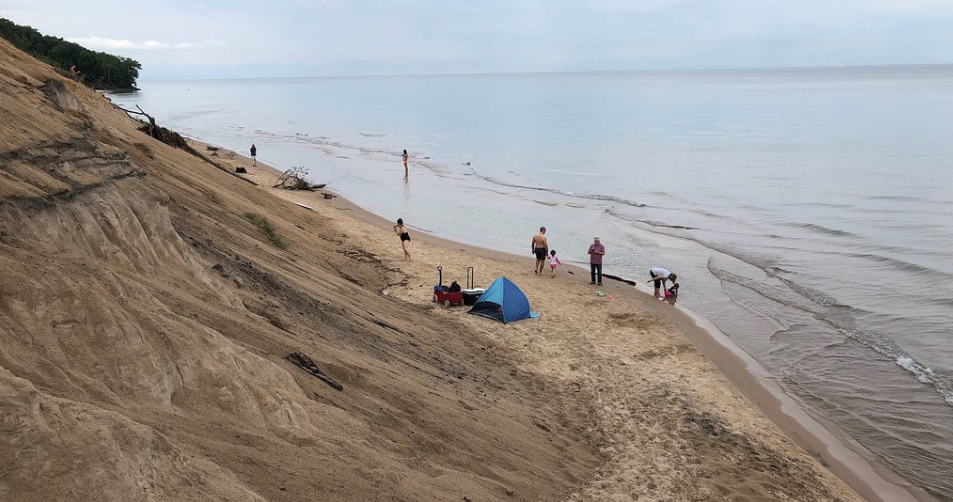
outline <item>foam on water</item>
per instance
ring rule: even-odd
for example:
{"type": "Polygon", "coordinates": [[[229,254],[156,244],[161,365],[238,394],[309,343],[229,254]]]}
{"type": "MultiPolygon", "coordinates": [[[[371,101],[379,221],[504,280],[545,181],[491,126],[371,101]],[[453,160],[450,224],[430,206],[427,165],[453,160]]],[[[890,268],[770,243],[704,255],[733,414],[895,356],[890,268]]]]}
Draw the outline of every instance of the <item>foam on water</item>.
{"type": "Polygon", "coordinates": [[[896,357],[895,362],[901,367],[912,373],[921,383],[933,385],[949,405],[953,406],[953,386],[949,378],[937,374],[930,368],[922,365],[909,356],[904,354],[896,357]]]}

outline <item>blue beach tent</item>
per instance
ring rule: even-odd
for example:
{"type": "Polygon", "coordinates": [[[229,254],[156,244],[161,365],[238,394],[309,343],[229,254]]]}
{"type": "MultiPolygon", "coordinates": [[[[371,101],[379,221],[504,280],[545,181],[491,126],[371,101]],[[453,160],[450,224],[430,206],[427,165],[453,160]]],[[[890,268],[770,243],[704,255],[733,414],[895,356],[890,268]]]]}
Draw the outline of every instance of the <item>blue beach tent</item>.
{"type": "Polygon", "coordinates": [[[469,313],[499,320],[504,324],[532,317],[530,305],[524,293],[513,283],[504,276],[495,280],[490,286],[476,301],[469,313]]]}

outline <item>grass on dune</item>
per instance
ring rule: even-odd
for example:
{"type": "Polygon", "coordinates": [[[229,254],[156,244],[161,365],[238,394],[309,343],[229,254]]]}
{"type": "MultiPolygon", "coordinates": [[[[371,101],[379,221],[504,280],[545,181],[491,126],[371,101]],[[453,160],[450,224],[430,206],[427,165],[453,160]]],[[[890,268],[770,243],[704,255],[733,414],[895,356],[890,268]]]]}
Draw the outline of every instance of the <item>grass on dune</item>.
{"type": "Polygon", "coordinates": [[[248,213],[244,216],[250,223],[260,230],[267,236],[269,241],[275,246],[281,249],[288,249],[289,245],[285,238],[278,234],[274,226],[265,218],[257,214],[248,213]]]}

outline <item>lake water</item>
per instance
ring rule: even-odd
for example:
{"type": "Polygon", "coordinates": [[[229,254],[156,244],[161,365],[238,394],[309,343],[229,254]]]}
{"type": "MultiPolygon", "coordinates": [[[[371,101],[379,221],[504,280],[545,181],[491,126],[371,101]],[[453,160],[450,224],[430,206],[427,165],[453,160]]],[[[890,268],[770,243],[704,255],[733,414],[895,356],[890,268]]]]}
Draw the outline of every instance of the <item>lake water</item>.
{"type": "MultiPolygon", "coordinates": [[[[260,159],[281,167],[306,166],[312,177],[373,212],[452,239],[529,256],[531,235],[543,224],[562,261],[586,263],[588,243],[598,234],[607,248],[606,273],[647,280],[649,267],[664,266],[680,275],[682,305],[708,318],[821,416],[840,427],[904,477],[945,501],[953,501],[953,212],[953,65],[784,70],[222,80],[143,83],[138,94],[112,96],[121,105],[138,104],[167,127],[244,153],[255,142],[260,159]],[[399,153],[406,147],[412,156],[410,174],[405,179],[399,153]]],[[[483,284],[494,278],[493,271],[476,271],[483,284]]]]}

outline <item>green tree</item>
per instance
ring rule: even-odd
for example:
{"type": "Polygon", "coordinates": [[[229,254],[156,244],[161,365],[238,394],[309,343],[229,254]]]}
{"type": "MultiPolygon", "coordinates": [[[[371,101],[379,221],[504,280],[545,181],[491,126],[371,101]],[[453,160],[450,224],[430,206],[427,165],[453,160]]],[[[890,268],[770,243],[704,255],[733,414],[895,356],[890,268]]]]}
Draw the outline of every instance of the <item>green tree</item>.
{"type": "Polygon", "coordinates": [[[74,66],[80,72],[76,77],[88,86],[96,89],[119,90],[134,90],[142,65],[134,59],[90,50],[57,37],[43,35],[31,27],[18,25],[7,19],[0,18],[0,36],[22,50],[60,70],[67,71],[74,66]]]}

